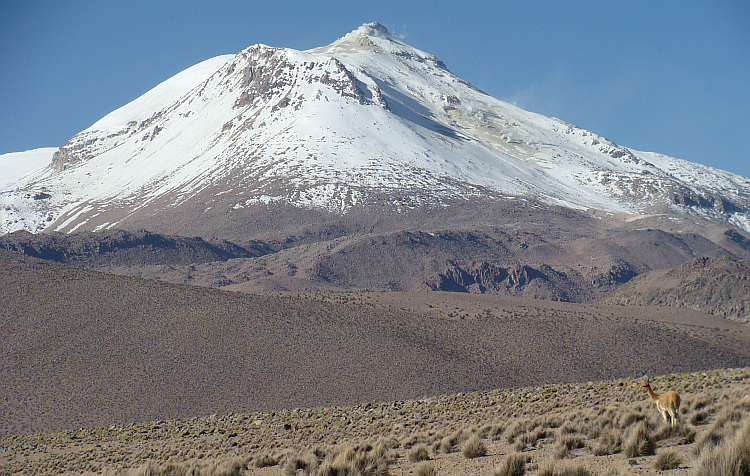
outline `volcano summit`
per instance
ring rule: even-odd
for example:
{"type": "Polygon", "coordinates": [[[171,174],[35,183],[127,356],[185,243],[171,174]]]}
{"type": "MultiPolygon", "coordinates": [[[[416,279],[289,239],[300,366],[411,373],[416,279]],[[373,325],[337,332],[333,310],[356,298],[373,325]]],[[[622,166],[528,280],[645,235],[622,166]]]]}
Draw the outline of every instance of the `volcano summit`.
{"type": "Polygon", "coordinates": [[[31,232],[146,228],[163,232],[234,237],[252,235],[253,225],[272,205],[339,215],[359,209],[399,211],[484,200],[527,200],[581,210],[594,209],[612,213],[698,215],[750,230],[750,179],[656,153],[638,152],[615,144],[598,135],[558,120],[531,113],[485,94],[452,73],[436,57],[405,44],[376,22],[364,25],[327,46],[305,51],[254,45],[235,54],[209,59],[180,73],[71,138],[55,152],[49,165],[7,185],[0,198],[0,234],[25,229],[31,232]]]}

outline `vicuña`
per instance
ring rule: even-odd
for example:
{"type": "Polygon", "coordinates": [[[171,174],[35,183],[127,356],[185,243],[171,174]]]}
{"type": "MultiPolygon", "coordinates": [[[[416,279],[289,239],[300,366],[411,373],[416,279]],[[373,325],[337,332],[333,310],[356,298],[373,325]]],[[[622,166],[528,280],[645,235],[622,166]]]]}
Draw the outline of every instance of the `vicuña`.
{"type": "Polygon", "coordinates": [[[655,404],[667,424],[671,426],[676,424],[679,416],[680,398],[679,394],[673,391],[666,391],[661,396],[657,396],[652,389],[649,382],[648,377],[645,382],[641,384],[640,389],[646,391],[655,404]]]}

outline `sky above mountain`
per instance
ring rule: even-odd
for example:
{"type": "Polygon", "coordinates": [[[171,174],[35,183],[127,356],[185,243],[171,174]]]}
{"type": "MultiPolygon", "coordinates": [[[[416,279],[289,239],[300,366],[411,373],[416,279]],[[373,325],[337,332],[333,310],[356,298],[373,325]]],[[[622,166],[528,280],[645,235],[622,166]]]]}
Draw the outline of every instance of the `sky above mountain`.
{"type": "Polygon", "coordinates": [[[481,1],[380,2],[238,1],[109,1],[47,2],[32,0],[6,0],[0,6],[0,154],[59,145],[111,111],[127,103],[182,70],[211,57],[235,53],[255,42],[303,50],[326,45],[366,22],[377,21],[415,47],[436,55],[451,71],[491,95],[534,112],[554,116],[635,149],[658,152],[750,176],[746,139],[750,126],[750,46],[750,3],[743,0],[720,2],[631,2],[481,1]]]}

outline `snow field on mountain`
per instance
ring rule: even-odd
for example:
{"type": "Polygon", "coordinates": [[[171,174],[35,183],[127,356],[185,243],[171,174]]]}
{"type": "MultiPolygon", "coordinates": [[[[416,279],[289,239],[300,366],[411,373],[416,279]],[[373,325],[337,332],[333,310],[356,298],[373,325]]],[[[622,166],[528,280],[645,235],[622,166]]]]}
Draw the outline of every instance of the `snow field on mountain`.
{"type": "Polygon", "coordinates": [[[625,213],[662,213],[669,210],[718,217],[749,230],[750,179],[658,154],[633,151],[560,120],[532,113],[486,95],[450,72],[434,56],[405,44],[378,24],[366,24],[325,47],[304,51],[253,45],[235,55],[218,56],[186,69],[82,131],[61,147],[54,165],[24,178],[20,172],[4,181],[15,191],[0,195],[0,234],[22,228],[37,232],[49,225],[56,230],[114,227],[143,210],[158,214],[163,207],[177,207],[209,188],[216,191],[207,207],[242,208],[256,203],[285,202],[343,213],[372,194],[400,195],[396,208],[492,194],[499,196],[531,196],[542,201],[580,209],[592,208],[625,213]],[[675,193],[704,196],[710,201],[725,197],[737,210],[692,209],[676,206],[675,193]],[[31,199],[40,189],[50,196],[41,201],[31,199]]]}
{"type": "Polygon", "coordinates": [[[57,148],[40,148],[23,152],[9,153],[0,155],[0,191],[8,189],[15,183],[24,177],[30,174],[37,173],[50,164],[53,155],[57,148]]]}

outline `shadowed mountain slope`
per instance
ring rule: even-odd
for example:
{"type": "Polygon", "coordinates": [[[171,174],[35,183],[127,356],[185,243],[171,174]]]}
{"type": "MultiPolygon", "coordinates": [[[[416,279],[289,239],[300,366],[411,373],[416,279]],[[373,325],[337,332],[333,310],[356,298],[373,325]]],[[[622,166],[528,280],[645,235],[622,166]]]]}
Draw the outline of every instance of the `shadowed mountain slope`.
{"type": "Polygon", "coordinates": [[[533,301],[504,316],[453,320],[399,307],[340,303],[291,296],[242,294],[104,274],[42,261],[11,252],[0,252],[0,386],[5,390],[0,406],[0,432],[27,432],[221,413],[389,400],[460,391],[686,370],[747,365],[750,361],[750,345],[741,330],[713,330],[714,322],[705,327],[618,317],[616,309],[564,307],[557,310],[535,306],[533,301]]]}

